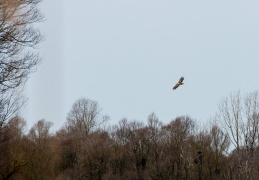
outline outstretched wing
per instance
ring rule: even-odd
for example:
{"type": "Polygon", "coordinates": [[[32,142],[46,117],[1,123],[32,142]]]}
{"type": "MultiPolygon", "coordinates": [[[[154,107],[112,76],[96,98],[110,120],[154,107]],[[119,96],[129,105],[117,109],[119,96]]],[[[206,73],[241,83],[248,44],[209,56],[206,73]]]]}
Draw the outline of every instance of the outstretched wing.
{"type": "Polygon", "coordinates": [[[177,87],[178,89],[179,84],[180,86],[184,79],[184,77],[181,77],[178,82],[173,88],[174,91],[177,87]]]}
{"type": "Polygon", "coordinates": [[[184,78],[185,77],[181,77],[178,83],[179,84],[181,84],[183,82],[184,78]]]}

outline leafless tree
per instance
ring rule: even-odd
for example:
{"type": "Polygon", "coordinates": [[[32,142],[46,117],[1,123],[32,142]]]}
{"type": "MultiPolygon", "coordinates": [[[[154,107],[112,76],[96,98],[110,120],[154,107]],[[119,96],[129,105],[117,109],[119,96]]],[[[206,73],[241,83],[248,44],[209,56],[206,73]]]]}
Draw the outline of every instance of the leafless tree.
{"type": "Polygon", "coordinates": [[[16,88],[22,84],[26,81],[29,75],[40,61],[40,59],[34,49],[38,43],[42,41],[42,37],[38,29],[34,28],[32,24],[40,21],[44,18],[37,8],[37,4],[41,1],[39,0],[28,0],[24,1],[18,0],[0,0],[0,94],[10,89],[16,88]]]}
{"type": "Polygon", "coordinates": [[[93,147],[92,149],[88,146],[90,135],[93,141],[94,139],[94,130],[96,130],[105,122],[109,119],[108,116],[101,114],[102,109],[101,108],[96,101],[84,98],[80,98],[73,104],[71,109],[67,116],[67,121],[65,126],[62,131],[59,131],[59,140],[61,151],[60,155],[61,161],[58,163],[61,169],[65,172],[65,176],[76,179],[78,179],[80,175],[77,171],[79,168],[81,171],[84,165],[88,168],[93,164],[87,164],[88,160],[84,160],[88,158],[87,152],[89,147],[94,153],[95,149],[93,147]]]}
{"type": "Polygon", "coordinates": [[[72,129],[76,129],[77,133],[81,133],[82,134],[78,136],[83,136],[89,134],[91,130],[98,127],[99,126],[103,123],[109,120],[109,117],[106,115],[102,115],[101,113],[102,109],[101,108],[96,101],[84,98],[80,98],[73,104],[72,108],[67,117],[68,126],[72,131],[72,129]]]}
{"type": "Polygon", "coordinates": [[[162,122],[160,121],[159,120],[155,113],[152,112],[148,117],[148,129],[150,137],[150,140],[152,144],[152,152],[155,158],[158,158],[159,154],[159,152],[161,149],[161,147],[159,145],[162,140],[161,136],[162,122]]]}
{"type": "Polygon", "coordinates": [[[18,111],[25,101],[21,94],[22,88],[31,73],[35,70],[36,66],[41,61],[35,48],[36,48],[37,44],[41,42],[43,38],[38,29],[32,26],[35,22],[39,22],[43,20],[43,16],[37,8],[38,3],[42,0],[0,0],[0,128],[4,126],[7,120],[11,118],[18,111]]]}
{"type": "Polygon", "coordinates": [[[55,163],[53,162],[54,158],[56,152],[58,152],[54,144],[53,140],[53,136],[50,132],[50,129],[53,124],[52,122],[47,121],[43,120],[39,120],[30,130],[28,135],[27,136],[28,141],[29,139],[29,144],[31,148],[33,151],[32,157],[29,162],[28,165],[31,170],[27,179],[49,179],[54,176],[54,169],[55,163]]]}
{"type": "Polygon", "coordinates": [[[230,144],[230,141],[227,135],[217,126],[213,126],[211,129],[210,133],[211,139],[211,146],[216,155],[217,158],[219,158],[219,154],[220,155],[227,152],[228,149],[230,144]]]}
{"type": "Polygon", "coordinates": [[[230,139],[239,152],[240,146],[244,147],[251,152],[252,152],[258,143],[259,118],[259,99],[258,90],[251,93],[248,93],[242,98],[239,91],[235,93],[231,93],[228,97],[223,98],[219,106],[219,112],[217,118],[219,121],[223,121],[223,126],[227,130],[230,139]]]}
{"type": "Polygon", "coordinates": [[[257,148],[258,150],[258,144],[259,114],[259,103],[258,90],[251,93],[247,93],[242,98],[239,91],[238,92],[229,94],[229,97],[225,97],[222,101],[219,106],[219,113],[217,117],[219,121],[223,121],[223,128],[225,128],[230,139],[236,148],[231,154],[232,161],[233,163],[229,166],[231,170],[232,169],[236,169],[236,171],[231,171],[230,175],[243,179],[244,177],[254,179],[252,178],[256,173],[256,165],[258,160],[254,155],[257,148]]]}
{"type": "Polygon", "coordinates": [[[247,149],[248,150],[253,154],[254,149],[258,144],[258,140],[259,120],[259,96],[258,91],[255,91],[251,93],[247,93],[244,98],[244,115],[246,120],[243,125],[242,127],[242,131],[244,136],[245,145],[247,149]]]}
{"type": "Polygon", "coordinates": [[[16,114],[24,104],[26,101],[26,99],[20,93],[20,91],[12,90],[13,91],[9,91],[8,94],[0,94],[0,130],[5,127],[9,119],[16,116],[16,114]]]}
{"type": "Polygon", "coordinates": [[[208,163],[209,173],[211,178],[209,179],[218,178],[224,175],[225,170],[226,171],[223,167],[225,156],[227,153],[230,143],[230,141],[228,135],[221,130],[217,125],[213,125],[215,126],[212,126],[209,134],[210,138],[211,145],[209,146],[211,147],[208,152],[209,159],[208,157],[207,159],[208,163]]]}
{"type": "Polygon", "coordinates": [[[229,132],[228,134],[234,146],[239,150],[241,145],[242,135],[241,124],[242,126],[242,106],[241,102],[240,91],[237,91],[239,92],[229,94],[229,97],[227,96],[223,98],[218,107],[219,107],[219,113],[217,118],[218,118],[221,120],[223,120],[223,124],[225,125],[225,129],[229,132]]]}
{"type": "Polygon", "coordinates": [[[42,142],[47,139],[48,139],[50,135],[49,132],[50,129],[53,124],[52,122],[47,122],[43,119],[41,120],[40,120],[30,129],[29,134],[30,135],[28,135],[31,140],[36,143],[40,145],[38,146],[41,146],[42,142]]]}
{"type": "Polygon", "coordinates": [[[190,165],[191,159],[189,152],[190,148],[187,142],[188,142],[191,135],[195,126],[194,122],[190,117],[186,116],[182,116],[178,117],[169,124],[168,125],[163,127],[164,134],[166,143],[166,148],[168,152],[169,167],[168,170],[170,173],[171,178],[179,179],[184,177],[182,176],[189,177],[188,173],[190,165]],[[185,174],[184,176],[184,172],[185,170],[185,174]]]}

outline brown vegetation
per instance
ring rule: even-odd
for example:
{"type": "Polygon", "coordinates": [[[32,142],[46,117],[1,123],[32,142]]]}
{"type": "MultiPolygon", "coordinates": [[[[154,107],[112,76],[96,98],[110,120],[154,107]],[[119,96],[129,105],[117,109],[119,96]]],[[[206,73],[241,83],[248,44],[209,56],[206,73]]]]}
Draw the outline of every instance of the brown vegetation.
{"type": "Polygon", "coordinates": [[[238,151],[237,148],[229,154],[230,142],[229,134],[216,125],[212,125],[209,129],[196,131],[198,127],[190,117],[186,116],[177,117],[168,124],[163,125],[158,119],[154,113],[148,115],[148,121],[147,125],[136,121],[130,122],[124,119],[108,130],[104,130],[97,128],[87,133],[74,133],[81,130],[81,125],[70,124],[68,119],[66,126],[54,134],[49,132],[52,123],[41,120],[36,123],[31,129],[28,134],[24,134],[23,129],[26,122],[19,117],[12,118],[5,129],[1,131],[1,139],[0,146],[1,150],[0,167],[1,179],[144,179],[236,179],[255,179],[258,177],[259,159],[258,138],[251,154],[250,147],[240,146],[238,151]]]}

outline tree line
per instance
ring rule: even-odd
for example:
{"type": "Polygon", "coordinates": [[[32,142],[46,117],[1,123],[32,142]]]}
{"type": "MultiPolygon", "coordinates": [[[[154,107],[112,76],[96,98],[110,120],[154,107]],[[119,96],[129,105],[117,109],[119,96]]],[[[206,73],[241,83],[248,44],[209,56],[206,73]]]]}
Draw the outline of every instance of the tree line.
{"type": "Polygon", "coordinates": [[[149,179],[159,180],[166,179],[225,179],[229,180],[244,179],[259,179],[259,150],[258,146],[259,140],[258,132],[259,124],[259,115],[258,90],[242,95],[238,92],[232,93],[223,98],[218,105],[219,109],[215,116],[211,119],[211,123],[204,128],[189,116],[182,116],[174,118],[169,124],[163,124],[154,112],[149,115],[145,123],[137,121],[130,121],[125,118],[112,126],[108,125],[109,117],[102,113],[102,109],[97,101],[85,98],[78,99],[73,105],[68,115],[64,126],[56,132],[51,133],[50,129],[53,123],[43,119],[36,122],[28,132],[25,131],[26,121],[17,114],[26,101],[22,94],[23,88],[29,76],[35,69],[41,60],[36,50],[37,45],[43,40],[41,33],[33,24],[42,21],[43,17],[38,8],[39,0],[0,0],[0,180],[12,179],[16,180],[29,179],[68,179],[138,179],[142,180],[149,179]]]}
{"type": "MultiPolygon", "coordinates": [[[[12,117],[0,132],[0,155],[0,179],[144,179],[243,179],[257,179],[259,174],[258,123],[259,116],[258,111],[253,112],[258,96],[257,91],[246,95],[243,102],[239,106],[243,110],[237,118],[235,105],[232,101],[238,100],[239,92],[230,99],[230,111],[226,111],[226,106],[220,105],[220,111],[206,128],[201,128],[190,116],[181,116],[174,119],[169,124],[163,124],[153,112],[147,117],[147,123],[123,119],[115,126],[101,126],[110,118],[102,113],[101,108],[96,101],[85,98],[81,98],[74,103],[69,113],[64,127],[54,133],[49,133],[52,123],[41,119],[27,133],[23,133],[26,124],[25,120],[18,116],[12,117]],[[233,125],[229,122],[231,118],[227,116],[233,116],[233,125]],[[248,110],[251,116],[247,116],[248,110]],[[237,127],[237,123],[243,124],[237,127]],[[230,149],[232,144],[234,148],[230,149]],[[221,121],[217,121],[222,117],[221,121]]],[[[223,99],[222,103],[228,103],[228,99],[223,99]]]]}

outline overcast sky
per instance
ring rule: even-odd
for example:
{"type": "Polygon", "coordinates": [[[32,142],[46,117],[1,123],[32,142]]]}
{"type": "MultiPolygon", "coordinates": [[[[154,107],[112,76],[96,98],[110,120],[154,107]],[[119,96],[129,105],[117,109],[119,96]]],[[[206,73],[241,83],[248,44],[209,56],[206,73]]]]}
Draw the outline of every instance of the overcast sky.
{"type": "Polygon", "coordinates": [[[202,123],[206,123],[217,110],[217,104],[222,97],[233,91],[239,90],[243,93],[259,90],[259,0],[253,0],[246,1],[240,0],[218,0],[214,1],[198,0],[193,1],[181,0],[76,0],[44,0],[39,7],[45,16],[45,21],[38,25],[45,36],[45,40],[39,47],[39,51],[43,58],[43,62],[38,67],[37,71],[30,76],[25,93],[29,99],[21,114],[28,123],[28,128],[41,119],[52,121],[54,125],[53,130],[58,130],[65,123],[67,114],[70,110],[73,103],[81,97],[89,98],[97,101],[102,108],[104,114],[108,114],[111,119],[110,123],[115,124],[124,117],[130,120],[146,121],[149,114],[154,111],[159,119],[166,124],[176,117],[182,115],[188,115],[202,123]],[[172,88],[181,76],[185,76],[184,85],[173,92],[172,88]]]}

